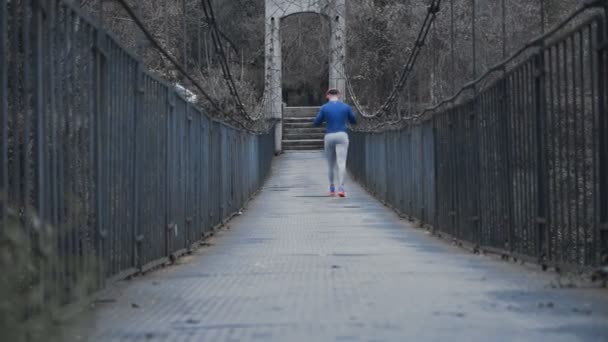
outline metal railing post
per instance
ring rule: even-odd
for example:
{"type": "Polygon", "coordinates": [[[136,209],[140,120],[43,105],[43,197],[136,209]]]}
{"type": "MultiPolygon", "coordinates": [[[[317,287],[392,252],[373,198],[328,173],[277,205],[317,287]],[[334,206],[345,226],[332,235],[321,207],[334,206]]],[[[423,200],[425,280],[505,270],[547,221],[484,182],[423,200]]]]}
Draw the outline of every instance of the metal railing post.
{"type": "Polygon", "coordinates": [[[8,183],[9,179],[8,174],[8,83],[8,61],[9,59],[6,47],[8,39],[8,15],[7,0],[0,0],[0,225],[4,227],[7,218],[8,196],[9,188],[8,183]]]}
{"type": "Polygon", "coordinates": [[[96,243],[98,263],[98,284],[103,286],[107,264],[105,264],[105,240],[107,236],[105,217],[104,197],[102,194],[106,187],[104,173],[104,133],[105,118],[107,111],[107,84],[106,55],[103,48],[104,36],[103,32],[96,30],[95,53],[95,132],[94,136],[95,154],[95,178],[96,230],[96,243]]]}
{"type": "Polygon", "coordinates": [[[131,224],[133,244],[132,249],[132,266],[141,270],[143,265],[143,260],[141,250],[144,237],[140,230],[139,223],[140,208],[139,203],[139,176],[140,170],[139,163],[141,156],[138,149],[140,145],[139,141],[139,116],[140,108],[143,104],[145,90],[142,81],[143,73],[139,62],[134,74],[135,84],[135,88],[133,92],[134,99],[133,116],[133,157],[131,161],[133,163],[131,168],[132,172],[132,183],[131,187],[133,203],[132,220],[131,224]]]}
{"type": "Polygon", "coordinates": [[[547,72],[545,66],[544,44],[542,44],[539,51],[534,58],[535,73],[534,76],[534,85],[536,140],[536,163],[537,207],[536,220],[537,230],[535,235],[536,245],[536,251],[539,264],[546,268],[550,255],[548,232],[548,221],[547,202],[548,198],[547,175],[547,165],[546,142],[547,137],[546,122],[546,96],[545,92],[546,76],[547,72]]]}
{"type": "Polygon", "coordinates": [[[608,17],[608,2],[605,1],[603,5],[604,13],[604,19],[599,22],[596,46],[597,50],[598,72],[598,113],[599,163],[599,182],[598,229],[597,233],[598,241],[598,251],[596,255],[598,265],[608,265],[608,120],[607,116],[608,98],[608,65],[608,25],[606,21],[608,17]]]}

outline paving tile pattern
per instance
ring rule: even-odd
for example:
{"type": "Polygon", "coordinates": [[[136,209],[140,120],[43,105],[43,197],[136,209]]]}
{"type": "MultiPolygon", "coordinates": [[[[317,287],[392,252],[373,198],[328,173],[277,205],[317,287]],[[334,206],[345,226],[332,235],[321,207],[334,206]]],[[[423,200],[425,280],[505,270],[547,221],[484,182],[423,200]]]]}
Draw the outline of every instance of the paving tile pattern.
{"type": "Polygon", "coordinates": [[[478,341],[608,341],[608,291],[593,289],[556,289],[549,286],[556,277],[486,256],[472,255],[411,227],[355,184],[348,184],[349,197],[345,199],[325,197],[326,185],[324,160],[319,152],[287,153],[276,160],[271,179],[242,215],[232,221],[229,228],[213,238],[211,246],[200,249],[176,265],[121,284],[107,294],[112,297],[81,318],[89,322],[84,332],[71,337],[94,341],[478,341]]]}

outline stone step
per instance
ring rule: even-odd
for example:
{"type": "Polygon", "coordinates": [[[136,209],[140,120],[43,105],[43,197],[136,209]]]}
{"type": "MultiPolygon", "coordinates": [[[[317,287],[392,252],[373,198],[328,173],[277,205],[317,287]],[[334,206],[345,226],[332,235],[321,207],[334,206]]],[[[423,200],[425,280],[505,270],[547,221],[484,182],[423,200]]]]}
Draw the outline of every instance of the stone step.
{"type": "Polygon", "coordinates": [[[310,123],[314,122],[315,118],[316,117],[284,117],[283,120],[284,123],[310,123]]]}
{"type": "Polygon", "coordinates": [[[316,117],[319,111],[320,107],[285,107],[283,111],[283,116],[286,117],[316,117]]]}
{"type": "Polygon", "coordinates": [[[314,111],[318,112],[320,110],[321,106],[287,106],[283,109],[290,111],[314,111]]]}
{"type": "Polygon", "coordinates": [[[306,128],[314,129],[318,128],[314,126],[312,122],[304,123],[285,123],[287,122],[283,123],[283,128],[286,129],[301,129],[306,128]]]}
{"type": "Polygon", "coordinates": [[[324,145],[323,140],[317,139],[300,139],[296,140],[284,140],[282,141],[283,145],[283,147],[288,148],[295,146],[317,146],[320,148],[324,145]]]}
{"type": "Polygon", "coordinates": [[[308,128],[284,128],[283,131],[284,134],[324,134],[325,132],[325,128],[321,127],[317,128],[312,127],[314,128],[306,127],[308,128]]]}
{"type": "Polygon", "coordinates": [[[312,151],[323,150],[323,146],[315,145],[298,145],[296,146],[284,147],[284,150],[287,151],[312,151]]]}
{"type": "Polygon", "coordinates": [[[283,136],[283,140],[285,141],[294,140],[323,140],[324,136],[324,133],[312,133],[308,132],[300,133],[295,133],[291,132],[287,131],[289,132],[284,132],[283,136]]]}
{"type": "Polygon", "coordinates": [[[283,114],[283,142],[282,140],[283,149],[287,151],[308,150],[322,150],[324,144],[323,140],[325,128],[321,127],[314,127],[313,123],[315,118],[318,113],[320,107],[285,107],[283,114]]]}

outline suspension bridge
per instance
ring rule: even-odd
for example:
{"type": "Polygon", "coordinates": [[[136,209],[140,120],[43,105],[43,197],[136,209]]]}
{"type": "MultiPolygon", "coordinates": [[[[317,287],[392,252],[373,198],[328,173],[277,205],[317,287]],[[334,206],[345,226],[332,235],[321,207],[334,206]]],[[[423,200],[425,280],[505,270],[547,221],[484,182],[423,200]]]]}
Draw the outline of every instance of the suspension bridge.
{"type": "Polygon", "coordinates": [[[146,69],[136,54],[125,49],[102,25],[68,1],[0,0],[0,236],[4,281],[0,283],[3,332],[11,341],[49,339],[46,325],[60,329],[61,341],[540,341],[608,341],[608,119],[608,0],[586,1],[557,25],[543,28],[539,36],[509,54],[504,43],[502,61],[478,73],[474,6],[471,20],[473,77],[465,84],[453,85],[452,97],[437,100],[425,109],[402,104],[422,59],[431,58],[428,40],[438,16],[451,21],[454,50],[454,1],[431,0],[393,88],[380,108],[367,110],[347,72],[345,0],[304,1],[266,0],[266,87],[258,108],[247,108],[240,97],[211,1],[200,1],[233,104],[228,108],[218,102],[157,39],[126,1],[118,1],[158,51],[183,74],[190,88],[204,99],[205,109],[195,104],[182,91],[146,69]],[[361,121],[350,133],[348,199],[327,197],[321,131],[311,126],[315,107],[285,107],[281,100],[281,19],[308,12],[323,14],[331,22],[329,84],[347,94],[361,121]]]}

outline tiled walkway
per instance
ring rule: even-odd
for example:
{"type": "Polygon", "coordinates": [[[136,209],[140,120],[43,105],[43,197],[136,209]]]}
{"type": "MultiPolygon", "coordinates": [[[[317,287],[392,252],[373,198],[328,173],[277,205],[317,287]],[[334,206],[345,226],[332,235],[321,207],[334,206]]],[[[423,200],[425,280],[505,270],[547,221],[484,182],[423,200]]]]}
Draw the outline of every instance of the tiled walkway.
{"type": "Polygon", "coordinates": [[[98,305],[92,313],[95,317],[84,340],[95,341],[474,341],[608,341],[608,292],[604,290],[550,288],[555,275],[538,273],[522,266],[505,263],[490,257],[469,254],[412,228],[355,184],[348,184],[349,199],[326,198],[325,165],[320,152],[286,154],[276,159],[272,177],[243,214],[230,223],[230,228],[213,238],[211,246],[201,249],[175,266],[158,271],[118,286],[107,303],[98,305]]]}

